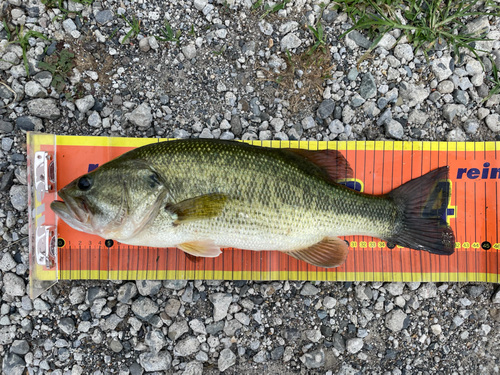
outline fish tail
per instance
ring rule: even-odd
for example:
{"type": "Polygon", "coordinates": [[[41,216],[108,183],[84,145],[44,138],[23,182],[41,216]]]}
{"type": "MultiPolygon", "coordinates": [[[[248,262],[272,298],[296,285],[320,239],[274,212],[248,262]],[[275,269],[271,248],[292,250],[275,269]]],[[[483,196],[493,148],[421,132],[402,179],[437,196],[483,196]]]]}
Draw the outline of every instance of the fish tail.
{"type": "Polygon", "coordinates": [[[393,234],[384,239],[388,242],[417,250],[424,250],[434,254],[443,255],[450,255],[454,253],[455,243],[455,237],[453,231],[447,223],[446,216],[451,194],[450,184],[448,180],[449,167],[445,166],[436,169],[420,177],[406,183],[386,195],[395,202],[397,207],[397,215],[393,234]]]}

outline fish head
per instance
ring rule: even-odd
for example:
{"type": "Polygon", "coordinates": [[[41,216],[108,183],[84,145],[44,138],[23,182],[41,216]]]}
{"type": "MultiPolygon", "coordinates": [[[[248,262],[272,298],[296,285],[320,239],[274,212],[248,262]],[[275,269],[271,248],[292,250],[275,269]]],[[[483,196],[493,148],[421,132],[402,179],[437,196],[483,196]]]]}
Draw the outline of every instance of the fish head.
{"type": "Polygon", "coordinates": [[[58,200],[51,203],[51,209],[63,220],[74,229],[109,239],[123,240],[132,237],[140,231],[157,215],[166,194],[164,185],[157,174],[150,167],[142,165],[138,168],[137,163],[117,163],[109,165],[105,164],[96,170],[79,177],[57,192],[62,201],[58,200]]]}

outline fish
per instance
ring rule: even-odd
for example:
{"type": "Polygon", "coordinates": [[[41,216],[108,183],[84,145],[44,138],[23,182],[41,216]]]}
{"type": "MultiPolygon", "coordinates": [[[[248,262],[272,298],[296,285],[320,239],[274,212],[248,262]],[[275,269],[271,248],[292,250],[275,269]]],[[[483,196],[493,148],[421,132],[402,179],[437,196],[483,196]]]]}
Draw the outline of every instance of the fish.
{"type": "Polygon", "coordinates": [[[72,228],[129,245],[159,247],[176,247],[195,257],[218,257],[224,247],[258,251],[269,250],[278,251],[315,266],[330,268],[339,266],[345,262],[349,251],[348,243],[339,237],[356,235],[376,237],[392,244],[440,255],[453,255],[455,244],[454,233],[439,208],[448,206],[451,189],[443,189],[439,183],[448,179],[448,166],[442,166],[408,182],[383,195],[369,195],[348,188],[338,182],[353,177],[353,170],[341,152],[336,150],[311,151],[302,149],[282,149],[254,146],[243,142],[199,139],[188,139],[159,142],[134,149],[79,177],[58,191],[58,200],[51,202],[51,209],[72,228]]]}

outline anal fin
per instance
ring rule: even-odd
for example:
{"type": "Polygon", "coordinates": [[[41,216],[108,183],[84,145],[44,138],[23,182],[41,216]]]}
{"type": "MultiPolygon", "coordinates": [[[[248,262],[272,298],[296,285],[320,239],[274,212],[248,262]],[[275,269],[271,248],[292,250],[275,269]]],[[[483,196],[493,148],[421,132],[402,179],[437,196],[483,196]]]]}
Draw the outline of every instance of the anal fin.
{"type": "Polygon", "coordinates": [[[203,240],[199,241],[188,242],[177,245],[178,248],[187,253],[194,256],[201,257],[216,257],[221,254],[220,247],[216,246],[212,240],[203,240]]]}
{"type": "Polygon", "coordinates": [[[284,253],[293,257],[299,260],[302,260],[317,267],[331,268],[340,266],[344,263],[348,254],[348,246],[346,242],[336,237],[326,237],[321,241],[307,248],[298,250],[284,251],[284,253]]]}

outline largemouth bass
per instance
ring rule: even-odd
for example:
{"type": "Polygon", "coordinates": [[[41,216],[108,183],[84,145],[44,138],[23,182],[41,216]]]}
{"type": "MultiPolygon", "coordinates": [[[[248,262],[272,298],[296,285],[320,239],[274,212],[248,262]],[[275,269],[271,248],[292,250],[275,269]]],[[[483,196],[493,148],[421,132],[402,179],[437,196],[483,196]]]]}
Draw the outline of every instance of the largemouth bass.
{"type": "Polygon", "coordinates": [[[339,151],[315,151],[265,148],[237,142],[196,139],[161,142],[137,148],[76,179],[58,192],[63,201],[52,201],[51,208],[62,219],[75,229],[131,245],[159,247],[177,247],[193,256],[216,257],[221,253],[221,248],[231,247],[252,250],[277,250],[314,265],[324,267],[335,267],[344,263],[348,253],[348,244],[337,236],[361,235],[377,237],[391,243],[436,254],[449,255],[454,252],[455,241],[453,232],[435,208],[448,203],[449,190],[439,190],[438,181],[447,179],[448,167],[441,167],[406,183],[387,194],[378,196],[359,193],[335,182],[353,176],[353,170],[339,151]]]}

